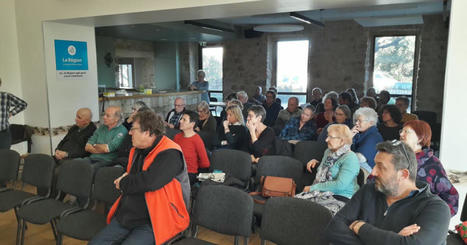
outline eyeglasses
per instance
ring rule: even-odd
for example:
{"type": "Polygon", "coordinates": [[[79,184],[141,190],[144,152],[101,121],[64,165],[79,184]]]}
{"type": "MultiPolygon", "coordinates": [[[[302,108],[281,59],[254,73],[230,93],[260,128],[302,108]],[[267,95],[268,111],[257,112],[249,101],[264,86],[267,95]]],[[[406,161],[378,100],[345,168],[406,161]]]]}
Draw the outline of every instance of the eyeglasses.
{"type": "Polygon", "coordinates": [[[354,121],[356,122],[354,123],[359,123],[359,124],[364,122],[368,122],[370,120],[365,119],[361,120],[362,119],[358,119],[354,121]]]}
{"type": "Polygon", "coordinates": [[[339,139],[342,137],[339,137],[328,135],[327,138],[332,139],[339,139]]]}
{"type": "Polygon", "coordinates": [[[393,140],[392,142],[391,140],[391,144],[394,146],[397,146],[402,145],[402,148],[405,156],[407,160],[408,165],[411,161],[408,156],[408,154],[406,150],[405,145],[402,141],[397,140],[393,140]]]}
{"type": "Polygon", "coordinates": [[[403,134],[402,133],[406,134],[406,135],[411,133],[414,132],[413,130],[409,129],[404,129],[406,130],[402,129],[400,131],[399,129],[399,134],[403,134]]]}

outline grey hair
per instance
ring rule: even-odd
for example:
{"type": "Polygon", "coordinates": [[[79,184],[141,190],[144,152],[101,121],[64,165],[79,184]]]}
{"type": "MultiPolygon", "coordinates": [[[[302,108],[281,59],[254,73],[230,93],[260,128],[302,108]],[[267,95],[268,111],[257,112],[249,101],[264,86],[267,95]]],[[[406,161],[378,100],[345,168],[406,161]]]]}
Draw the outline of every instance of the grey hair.
{"type": "Polygon", "coordinates": [[[392,162],[396,171],[404,169],[408,169],[409,173],[409,179],[415,182],[417,174],[417,162],[415,154],[413,150],[406,143],[399,141],[395,140],[393,141],[388,141],[382,142],[376,145],[377,151],[380,152],[384,152],[392,155],[392,162]]]}
{"type": "Polygon", "coordinates": [[[138,109],[145,107],[147,107],[146,103],[142,101],[137,101],[136,100],[135,105],[137,108],[138,109]]]}
{"type": "Polygon", "coordinates": [[[240,97],[248,99],[248,94],[244,91],[240,91],[236,93],[237,100],[238,99],[240,99],[240,97]]]}
{"type": "Polygon", "coordinates": [[[209,111],[209,105],[206,101],[202,101],[197,105],[197,109],[206,113],[209,113],[210,109],[209,111]]]}
{"type": "Polygon", "coordinates": [[[378,115],[374,109],[367,107],[363,107],[361,108],[360,108],[354,113],[353,118],[354,123],[357,121],[360,116],[363,116],[366,120],[370,122],[372,126],[376,125],[376,124],[378,121],[378,115]]]}
{"type": "Polygon", "coordinates": [[[204,77],[205,75],[205,74],[204,70],[201,69],[197,71],[197,76],[198,76],[202,73],[204,77]]]}
{"type": "Polygon", "coordinates": [[[345,105],[340,105],[336,107],[336,111],[338,109],[342,111],[343,111],[344,115],[345,113],[346,119],[351,119],[351,112],[350,108],[347,105],[343,104],[345,105]]]}
{"type": "Polygon", "coordinates": [[[255,105],[251,106],[248,110],[248,112],[252,111],[254,113],[256,117],[261,116],[261,122],[265,122],[264,121],[266,117],[266,111],[263,106],[258,105],[255,105]]]}
{"type": "Polygon", "coordinates": [[[327,93],[323,96],[322,103],[324,104],[326,100],[326,99],[331,98],[336,99],[334,100],[338,101],[339,95],[338,93],[334,91],[331,91],[327,93]]]}

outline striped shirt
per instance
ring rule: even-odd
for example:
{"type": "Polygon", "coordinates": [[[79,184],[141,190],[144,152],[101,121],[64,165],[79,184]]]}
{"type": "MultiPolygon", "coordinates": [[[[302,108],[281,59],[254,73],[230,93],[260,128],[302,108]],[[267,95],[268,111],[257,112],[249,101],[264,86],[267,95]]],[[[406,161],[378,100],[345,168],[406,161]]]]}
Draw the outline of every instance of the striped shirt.
{"type": "Polygon", "coordinates": [[[1,115],[0,122],[0,132],[9,128],[9,124],[8,120],[11,114],[12,117],[27,108],[27,103],[21,99],[9,93],[5,92],[0,92],[0,111],[1,115]]]}

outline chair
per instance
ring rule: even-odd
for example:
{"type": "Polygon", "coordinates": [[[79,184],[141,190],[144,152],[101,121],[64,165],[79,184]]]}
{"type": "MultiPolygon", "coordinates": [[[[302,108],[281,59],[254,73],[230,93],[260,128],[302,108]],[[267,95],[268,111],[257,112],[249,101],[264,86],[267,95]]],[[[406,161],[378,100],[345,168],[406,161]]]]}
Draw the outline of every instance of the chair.
{"type": "MultiPolygon", "coordinates": [[[[464,243],[459,235],[453,231],[450,230],[448,235],[447,237],[446,244],[449,245],[463,245],[466,243],[464,243]]],[[[467,221],[467,193],[463,204],[460,220],[462,222],[467,221]]]]}
{"type": "MultiPolygon", "coordinates": [[[[197,201],[194,207],[192,221],[195,226],[200,225],[216,232],[235,236],[234,244],[238,245],[238,236],[244,236],[244,244],[248,244],[248,238],[251,233],[251,228],[253,216],[253,200],[248,194],[236,188],[220,185],[203,185],[200,189],[197,196],[197,201]]],[[[209,242],[196,239],[197,238],[186,238],[173,244],[181,245],[190,244],[214,244],[209,242]]]]}
{"type": "Polygon", "coordinates": [[[301,141],[296,144],[293,157],[298,160],[302,162],[304,166],[304,172],[302,180],[302,184],[305,186],[311,185],[315,179],[316,171],[317,167],[314,168],[312,174],[306,170],[306,165],[310,160],[315,159],[321,161],[325,151],[327,149],[327,145],[317,141],[301,141]]]}
{"type": "MultiPolygon", "coordinates": [[[[87,209],[78,209],[71,212],[67,212],[61,215],[57,223],[58,244],[62,244],[62,234],[80,240],[90,240],[101,230],[106,226],[106,215],[87,209]]],[[[95,177],[91,199],[95,201],[103,201],[106,205],[106,214],[108,207],[113,204],[120,194],[115,188],[113,181],[124,173],[123,169],[116,167],[104,167],[97,170],[95,177]]]]}
{"type": "Polygon", "coordinates": [[[314,245],[329,244],[324,237],[324,232],[332,217],[331,212],[324,207],[316,203],[306,200],[287,197],[276,197],[271,199],[266,203],[260,232],[261,244],[264,245],[266,240],[273,242],[279,245],[291,245],[312,244],[314,245]]]}
{"type": "MultiPolygon", "coordinates": [[[[18,171],[20,160],[20,155],[16,151],[8,149],[0,149],[0,184],[6,183],[6,182],[10,181],[14,181],[17,179],[18,171]]],[[[4,191],[10,190],[12,189],[4,188],[0,188],[0,193],[4,191]]]]}
{"type": "Polygon", "coordinates": [[[251,158],[250,154],[242,151],[227,149],[221,149],[213,152],[211,158],[211,168],[215,170],[222,170],[232,181],[239,180],[243,186],[240,187],[247,189],[251,175],[251,158]]]}
{"type": "MultiPolygon", "coordinates": [[[[88,199],[90,193],[92,182],[93,172],[92,167],[88,162],[79,160],[70,160],[64,162],[60,167],[57,182],[57,187],[58,193],[55,199],[50,198],[39,200],[34,200],[26,202],[19,208],[18,213],[19,221],[21,229],[18,228],[17,235],[20,239],[19,242],[24,243],[24,237],[26,222],[37,224],[43,224],[50,223],[55,238],[57,241],[56,218],[65,211],[79,208],[73,205],[64,203],[59,200],[61,193],[70,194],[83,199],[88,199]]],[[[85,204],[81,204],[82,207],[86,208],[89,202],[89,199],[85,204]]]]}
{"type": "Polygon", "coordinates": [[[24,141],[27,141],[27,152],[31,154],[32,139],[31,137],[34,131],[33,127],[27,125],[11,124],[10,123],[11,140],[12,138],[11,145],[15,144],[20,143],[24,141]]]}
{"type": "Polygon", "coordinates": [[[174,139],[175,135],[181,132],[180,130],[172,128],[168,128],[167,126],[165,135],[172,140],[174,139]]]}

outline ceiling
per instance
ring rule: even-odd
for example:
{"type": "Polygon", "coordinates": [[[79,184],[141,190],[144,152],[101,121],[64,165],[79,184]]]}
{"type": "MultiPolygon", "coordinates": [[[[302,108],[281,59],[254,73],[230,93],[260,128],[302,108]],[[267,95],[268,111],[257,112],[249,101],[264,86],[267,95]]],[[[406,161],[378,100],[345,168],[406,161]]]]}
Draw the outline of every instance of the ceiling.
{"type": "MultiPolygon", "coordinates": [[[[168,22],[124,25],[109,26],[96,28],[96,35],[101,36],[108,36],[127,39],[155,41],[173,41],[182,42],[186,41],[207,42],[215,42],[219,41],[239,38],[243,38],[244,34],[243,31],[257,25],[278,24],[293,24],[306,25],[306,24],[290,17],[288,12],[281,13],[264,14],[248,16],[195,20],[197,22],[220,28],[229,31],[220,31],[184,23],[184,21],[174,21],[168,22]]],[[[441,14],[445,8],[442,1],[423,1],[425,2],[381,5],[374,6],[354,7],[327,9],[323,9],[304,11],[296,11],[300,14],[309,18],[326,24],[326,22],[342,20],[354,20],[361,25],[365,27],[392,25],[422,24],[423,20],[422,15],[429,14],[441,14]]]]}

